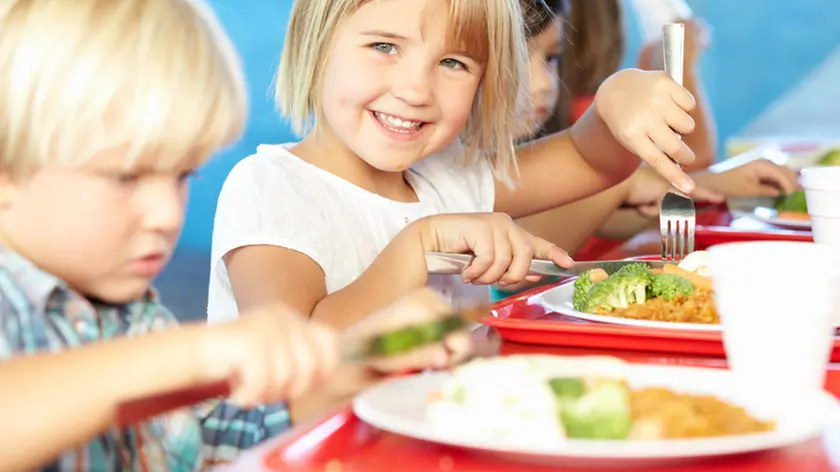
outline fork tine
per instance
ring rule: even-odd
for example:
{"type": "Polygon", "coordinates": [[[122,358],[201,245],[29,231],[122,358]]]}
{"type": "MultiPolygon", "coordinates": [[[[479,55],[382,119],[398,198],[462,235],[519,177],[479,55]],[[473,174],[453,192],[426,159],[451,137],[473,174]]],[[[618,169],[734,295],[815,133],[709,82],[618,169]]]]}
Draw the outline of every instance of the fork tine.
{"type": "Polygon", "coordinates": [[[696,220],[693,219],[689,222],[687,234],[688,246],[688,254],[694,252],[695,248],[695,228],[696,220]]]}
{"type": "MultiPolygon", "coordinates": [[[[668,247],[667,243],[668,239],[668,220],[664,218],[660,217],[660,227],[661,249],[661,257],[662,261],[667,260],[668,252],[668,247]]],[[[661,214],[661,208],[660,210],[660,216],[661,214]]]]}
{"type": "Polygon", "coordinates": [[[684,240],[682,234],[683,225],[681,219],[677,219],[674,223],[674,243],[675,247],[674,256],[674,261],[679,262],[682,258],[682,253],[684,244],[684,240]]]}
{"type": "Polygon", "coordinates": [[[673,261],[677,259],[677,229],[676,231],[677,222],[673,219],[669,219],[669,236],[671,252],[671,260],[673,261]]]}

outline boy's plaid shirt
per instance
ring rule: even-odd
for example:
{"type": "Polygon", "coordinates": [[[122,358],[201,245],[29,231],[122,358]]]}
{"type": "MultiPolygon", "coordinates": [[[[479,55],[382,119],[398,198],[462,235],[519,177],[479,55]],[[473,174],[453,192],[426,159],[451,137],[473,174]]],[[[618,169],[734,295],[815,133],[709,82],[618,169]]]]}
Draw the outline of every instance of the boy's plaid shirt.
{"type": "MultiPolygon", "coordinates": [[[[281,404],[245,410],[223,401],[215,401],[203,405],[170,413],[139,426],[120,431],[114,430],[100,436],[78,449],[67,451],[54,463],[43,470],[70,471],[160,470],[183,471],[199,470],[211,464],[230,460],[240,452],[287,429],[290,425],[288,410],[281,404]]],[[[153,331],[176,328],[178,322],[159,302],[153,291],[143,298],[125,305],[108,305],[89,301],[55,277],[39,269],[28,260],[0,246],[0,359],[7,360],[14,356],[57,351],[122,336],[137,336],[153,331]]],[[[56,427],[61,427],[61,423],[75,421],[74,412],[66,412],[66,416],[56,419],[56,427]]],[[[155,353],[149,352],[150,362],[167,362],[155,357],[155,353]]],[[[55,395],[62,395],[62,386],[58,382],[55,386],[55,395]]]]}

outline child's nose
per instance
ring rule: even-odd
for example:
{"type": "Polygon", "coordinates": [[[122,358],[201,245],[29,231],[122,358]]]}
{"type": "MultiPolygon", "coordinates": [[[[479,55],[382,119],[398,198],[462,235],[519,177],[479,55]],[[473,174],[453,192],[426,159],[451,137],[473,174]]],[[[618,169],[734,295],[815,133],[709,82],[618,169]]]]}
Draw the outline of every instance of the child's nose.
{"type": "Polygon", "coordinates": [[[433,87],[429,78],[424,74],[415,72],[411,73],[407,73],[394,81],[392,88],[392,92],[394,96],[412,106],[422,106],[429,105],[433,99],[433,87]]]}
{"type": "Polygon", "coordinates": [[[186,190],[181,184],[175,185],[162,183],[154,189],[150,189],[145,198],[143,207],[144,225],[147,230],[167,234],[179,233],[183,223],[185,208],[186,190]]]}

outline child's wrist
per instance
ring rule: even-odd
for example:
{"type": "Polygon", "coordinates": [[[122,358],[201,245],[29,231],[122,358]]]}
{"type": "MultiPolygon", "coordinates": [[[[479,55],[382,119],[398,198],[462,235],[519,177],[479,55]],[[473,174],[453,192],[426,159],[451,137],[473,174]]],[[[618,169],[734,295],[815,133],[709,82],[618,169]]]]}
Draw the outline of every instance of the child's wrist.
{"type": "Polygon", "coordinates": [[[240,320],[229,322],[203,326],[195,332],[189,341],[192,347],[193,359],[193,383],[198,384],[210,383],[231,378],[234,373],[235,362],[230,354],[236,352],[237,326],[240,320]]]}

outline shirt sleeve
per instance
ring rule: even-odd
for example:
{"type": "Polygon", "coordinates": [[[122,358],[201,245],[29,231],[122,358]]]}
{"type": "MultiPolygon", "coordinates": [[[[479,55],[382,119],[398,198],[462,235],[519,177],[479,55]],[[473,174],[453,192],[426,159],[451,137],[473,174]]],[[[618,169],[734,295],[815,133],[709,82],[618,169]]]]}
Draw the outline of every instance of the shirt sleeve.
{"type": "Polygon", "coordinates": [[[231,461],[245,450],[249,449],[288,430],[292,424],[287,406],[283,403],[267,405],[260,405],[247,409],[239,407],[226,400],[213,400],[194,406],[194,412],[201,422],[203,446],[203,456],[207,465],[231,461]]]}
{"type": "Polygon", "coordinates": [[[212,249],[212,258],[214,267],[227,253],[235,249],[251,245],[267,245],[283,247],[305,254],[324,268],[325,264],[324,248],[329,248],[326,216],[320,207],[319,196],[313,188],[313,182],[296,166],[284,161],[295,157],[263,155],[269,151],[264,151],[239,162],[226,179],[219,197],[214,222],[212,249]]]}

